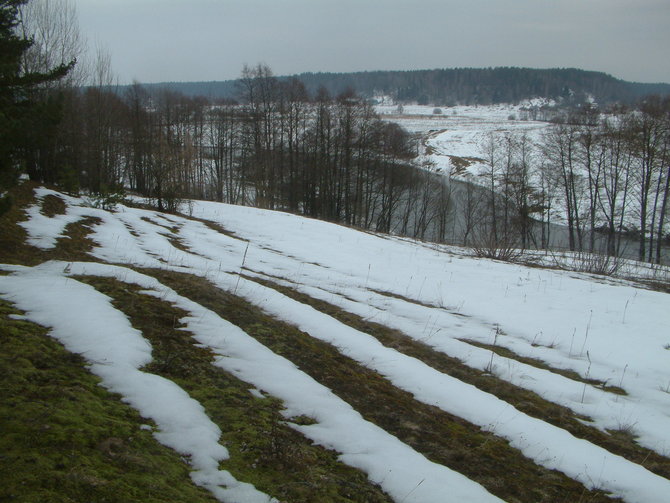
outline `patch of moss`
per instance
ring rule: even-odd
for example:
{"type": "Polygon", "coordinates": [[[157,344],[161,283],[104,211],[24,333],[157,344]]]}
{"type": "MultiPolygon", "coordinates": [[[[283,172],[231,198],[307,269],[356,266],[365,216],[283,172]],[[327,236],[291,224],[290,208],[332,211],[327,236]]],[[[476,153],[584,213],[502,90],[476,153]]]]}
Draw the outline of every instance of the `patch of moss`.
{"type": "Polygon", "coordinates": [[[176,453],[158,444],[150,432],[139,427],[147,422],[138,413],[120,401],[120,397],[105,390],[98,379],[89,373],[82,358],[66,351],[59,343],[46,335],[46,329],[30,322],[13,319],[12,315],[22,314],[4,301],[0,301],[0,481],[0,501],[33,502],[163,502],[168,501],[211,502],[215,501],[208,493],[192,484],[187,467],[176,453]]]}
{"type": "Polygon", "coordinates": [[[379,488],[369,482],[364,474],[338,461],[336,453],[314,445],[288,425],[281,413],[283,403],[273,398],[259,398],[250,392],[251,386],[212,364],[214,356],[209,350],[196,346],[190,333],[181,329],[179,321],[186,313],[159,299],[140,293],[141,288],[108,278],[86,277],[79,278],[112,298],[115,306],[126,314],[135,328],[139,329],[152,344],[154,361],[143,370],[171,379],[202,405],[210,417],[222,430],[221,442],[230,450],[230,459],[222,462],[222,468],[228,470],[239,480],[254,484],[257,488],[284,501],[297,502],[386,502],[390,500],[379,488]]]}

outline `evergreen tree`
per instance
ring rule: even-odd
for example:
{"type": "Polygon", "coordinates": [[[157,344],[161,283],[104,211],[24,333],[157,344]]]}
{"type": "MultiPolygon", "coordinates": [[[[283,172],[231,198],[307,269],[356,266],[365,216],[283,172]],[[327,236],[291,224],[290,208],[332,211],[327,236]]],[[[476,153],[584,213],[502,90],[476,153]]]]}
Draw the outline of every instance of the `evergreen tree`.
{"type": "MultiPolygon", "coordinates": [[[[57,122],[59,107],[56,103],[39,101],[35,90],[45,83],[62,79],[74,65],[75,61],[60,65],[45,72],[23,72],[21,63],[24,55],[32,45],[34,41],[22,37],[17,29],[19,22],[18,10],[29,0],[0,0],[0,190],[7,188],[13,184],[21,171],[26,169],[26,155],[30,150],[30,142],[31,132],[45,124],[57,122]]],[[[8,202],[4,198],[0,206],[7,208],[8,202]]]]}

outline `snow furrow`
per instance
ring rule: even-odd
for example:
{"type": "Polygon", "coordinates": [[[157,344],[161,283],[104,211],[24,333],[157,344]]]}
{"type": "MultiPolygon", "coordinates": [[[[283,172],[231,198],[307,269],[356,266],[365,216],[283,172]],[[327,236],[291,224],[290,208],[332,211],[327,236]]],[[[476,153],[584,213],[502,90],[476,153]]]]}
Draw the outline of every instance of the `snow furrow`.
{"type": "MultiPolygon", "coordinates": [[[[68,275],[90,275],[110,277],[141,286],[146,294],[153,295],[188,312],[188,316],[181,320],[197,342],[211,348],[217,355],[216,364],[244,381],[281,399],[287,408],[283,413],[287,417],[306,415],[318,421],[312,425],[291,425],[316,443],[340,452],[342,461],[363,471],[397,501],[423,503],[502,502],[478,484],[458,473],[431,461],[377,426],[365,420],[348,404],[298,369],[289,361],[277,355],[238,328],[207,309],[181,296],[155,279],[122,267],[90,263],[73,263],[51,262],[30,270],[21,271],[8,282],[11,287],[29,293],[33,287],[18,284],[27,277],[40,281],[47,279],[60,290],[68,280],[61,271],[69,264],[68,275]]],[[[121,393],[142,412],[154,418],[164,414],[158,439],[177,450],[191,454],[194,466],[202,467],[192,475],[195,481],[224,495],[223,501],[268,501],[259,499],[235,499],[242,488],[231,480],[226,472],[217,472],[213,460],[224,459],[227,453],[218,443],[218,428],[212,424],[207,435],[198,435],[198,422],[191,419],[195,412],[176,412],[190,399],[156,387],[153,397],[150,389],[139,385],[135,375],[120,376],[113,366],[110,372],[94,368],[111,388],[121,393]],[[197,444],[188,444],[191,435],[198,440],[197,444]],[[235,490],[217,486],[235,484],[235,490]],[[194,431],[186,429],[189,424],[194,431]]],[[[22,309],[29,308],[30,316],[50,325],[59,325],[49,316],[43,316],[22,296],[19,302],[22,309]]],[[[83,302],[79,291],[90,293],[91,288],[70,280],[67,297],[83,302]]],[[[108,341],[94,357],[103,357],[107,350],[125,352],[105,333],[99,336],[108,341]]],[[[123,315],[112,309],[110,316],[120,317],[118,323],[110,323],[111,331],[123,322],[123,315]]],[[[105,310],[103,305],[87,311],[92,319],[105,310]]],[[[73,342],[68,348],[76,352],[83,346],[73,342]]],[[[152,375],[148,384],[166,381],[152,375]]],[[[91,320],[86,320],[81,327],[91,331],[91,320]]],[[[90,338],[85,341],[86,348],[99,342],[90,338]]],[[[192,408],[203,414],[202,407],[196,403],[192,408]]],[[[54,333],[58,338],[61,330],[54,328],[54,333]]]]}
{"type": "MultiPolygon", "coordinates": [[[[473,369],[490,371],[499,378],[525,389],[535,392],[547,400],[570,409],[579,415],[591,418],[593,426],[603,431],[632,427],[641,445],[662,455],[667,454],[670,445],[665,436],[657,433],[670,430],[670,417],[637,398],[632,398],[611,393],[589,384],[500,355],[492,355],[491,350],[480,348],[449,336],[443,336],[442,332],[456,333],[465,340],[469,338],[491,344],[504,344],[505,336],[496,336],[494,328],[483,326],[475,320],[453,315],[440,308],[432,308],[385,296],[368,290],[364,291],[350,287],[345,292],[335,289],[329,290],[326,285],[312,287],[273,277],[267,278],[317,299],[330,302],[343,310],[400,331],[415,340],[421,342],[446,355],[457,358],[473,369]],[[481,337],[481,332],[488,333],[488,340],[481,337]]],[[[268,276],[257,274],[262,278],[268,276]]]]}
{"type": "MultiPolygon", "coordinates": [[[[535,270],[455,255],[402,240],[384,239],[330,224],[273,212],[197,201],[192,208],[195,216],[217,222],[249,243],[214,232],[201,223],[170,216],[170,221],[180,226],[178,237],[193,253],[177,250],[164,235],[164,227],[140,219],[147,212],[126,208],[113,215],[96,213],[103,223],[95,228],[96,256],[106,261],[172,269],[208,278],[221,289],[236,292],[275,317],[296,325],[314,337],[332,344],[348,356],[383,375],[396,386],[415,395],[416,399],[443,409],[504,438],[539,465],[559,470],[589,487],[599,487],[632,503],[661,503],[670,492],[670,482],[633,463],[521,412],[495,397],[442,374],[419,361],[382,346],[375,339],[291,299],[239,276],[244,267],[269,276],[290,278],[293,287],[359,315],[400,330],[479,369],[492,353],[455,340],[459,338],[492,343],[494,325],[507,334],[501,344],[523,355],[545,360],[549,365],[575,370],[584,376],[623,385],[629,397],[616,397],[597,389],[496,355],[497,375],[595,419],[597,428],[610,428],[617,422],[638,427],[643,444],[667,456],[666,432],[670,409],[670,394],[663,392],[670,355],[662,346],[670,342],[661,327],[670,321],[664,295],[619,284],[598,284],[581,275],[535,270]],[[424,306],[376,292],[385,292],[416,300],[424,306]],[[425,307],[438,304],[449,309],[425,307]]],[[[68,206],[68,214],[89,214],[91,209],[68,206]]],[[[300,427],[308,435],[319,435],[318,428],[300,427]]]]}
{"type": "MultiPolygon", "coordinates": [[[[126,317],[112,306],[110,299],[89,286],[69,278],[63,273],[68,263],[53,262],[32,268],[2,266],[2,269],[14,271],[10,276],[0,276],[0,295],[26,313],[26,319],[50,328],[49,334],[63,344],[69,351],[82,355],[90,364],[90,370],[102,379],[104,386],[117,393],[144,417],[152,419],[159,428],[153,434],[159,442],[188,457],[192,468],[191,477],[195,483],[209,490],[222,502],[235,501],[241,503],[269,503],[277,501],[246,483],[238,481],[227,471],[218,469],[219,462],[229,458],[228,450],[218,442],[221,431],[207,416],[202,406],[173,382],[156,375],[140,371],[139,368],[151,362],[151,347],[138,331],[133,328],[126,317]]],[[[81,272],[81,268],[70,264],[72,270],[81,272]]]]}

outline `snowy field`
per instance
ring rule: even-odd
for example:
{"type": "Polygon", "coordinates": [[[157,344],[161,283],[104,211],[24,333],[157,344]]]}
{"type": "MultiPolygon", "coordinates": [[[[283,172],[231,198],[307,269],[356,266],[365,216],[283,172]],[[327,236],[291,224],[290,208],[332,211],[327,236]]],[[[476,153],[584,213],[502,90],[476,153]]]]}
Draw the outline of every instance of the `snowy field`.
{"type": "Polygon", "coordinates": [[[509,105],[436,107],[432,106],[412,105],[403,106],[402,113],[398,113],[398,105],[377,105],[375,108],[382,118],[397,123],[410,132],[419,134],[422,140],[423,149],[421,162],[431,170],[449,176],[469,180],[484,170],[482,161],[487,158],[485,146],[490,134],[502,134],[507,133],[526,134],[531,142],[537,142],[543,132],[550,124],[546,122],[519,120],[522,116],[521,108],[529,104],[509,105]],[[452,156],[468,160],[470,164],[465,171],[458,170],[452,160],[452,156]],[[435,108],[439,108],[441,114],[434,114],[435,108]]]}
{"type": "MultiPolygon", "coordinates": [[[[590,488],[600,488],[630,503],[666,503],[670,494],[670,481],[637,464],[521,411],[497,397],[447,375],[273,289],[239,275],[243,268],[251,278],[269,279],[399,331],[477,369],[484,370],[590,419],[582,421],[599,430],[632,431],[640,445],[663,456],[670,456],[670,312],[667,294],[640,288],[628,282],[473,258],[459,250],[365,233],[332,224],[281,213],[206,202],[193,202],[192,216],[217,223],[232,234],[222,234],[195,220],[122,206],[113,213],[90,207],[84,200],[38,188],[38,198],[54,193],[67,201],[67,214],[48,218],[34,206],[23,224],[33,245],[49,250],[68,224],[90,216],[101,220],[93,228],[95,262],[68,263],[50,262],[34,267],[0,265],[9,274],[0,276],[0,295],[27,313],[29,319],[52,328],[51,335],[90,361],[91,370],[157,426],[156,439],[191,458],[193,482],[209,489],[222,502],[266,502],[274,499],[220,469],[218,463],[230,454],[218,441],[219,431],[193,399],[174,383],[138,370],[151,359],[151,347],[107,297],[70,276],[100,275],[139,285],[149,294],[161,297],[189,313],[184,321],[197,341],[217,354],[216,364],[260,390],[284,401],[286,418],[305,415],[315,418],[315,424],[293,426],[306,437],[339,453],[342,461],[362,470],[397,502],[429,503],[502,501],[472,480],[430,460],[383,429],[365,420],[356,410],[283,357],[277,355],[237,327],[151,278],[129,269],[128,265],[186,272],[207,278],[221,289],[233,292],[317,339],[328,342],[345,355],[374,370],[418,400],[466,420],[505,439],[536,464],[559,471],[590,488]],[[575,371],[576,379],[493,353],[473,343],[494,344],[520,355],[542,360],[552,368],[575,371]],[[583,382],[590,379],[625,390],[626,395],[611,393],[605,386],[583,382]],[[176,248],[169,238],[177,238],[183,246],[176,248]]],[[[455,119],[449,116],[437,128],[455,119]]]]}

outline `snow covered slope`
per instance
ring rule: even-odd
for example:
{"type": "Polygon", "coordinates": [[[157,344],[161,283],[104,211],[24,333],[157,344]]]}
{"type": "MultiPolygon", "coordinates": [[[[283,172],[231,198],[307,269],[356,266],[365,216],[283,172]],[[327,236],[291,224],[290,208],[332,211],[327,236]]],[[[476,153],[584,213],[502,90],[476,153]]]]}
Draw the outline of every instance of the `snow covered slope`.
{"type": "Polygon", "coordinates": [[[38,188],[38,199],[52,194],[67,202],[66,214],[46,217],[35,204],[23,224],[31,244],[49,250],[69,223],[93,216],[94,262],[47,262],[34,267],[1,265],[0,295],[27,313],[28,318],[52,328],[52,335],[91,361],[91,370],[160,428],[155,438],[191,458],[193,481],[211,490],[220,501],[272,501],[273,497],[235,479],[218,465],[229,455],[201,407],[178,386],[138,370],[151,358],[151,348],[106,297],[76,279],[83,275],[108,277],[139,286],[150,295],[161,297],[189,314],[183,320],[197,342],[217,355],[215,364],[285,403],[284,417],[310,416],[315,422],[292,426],[314,442],[339,452],[340,460],[363,471],[395,501],[416,502],[502,501],[495,491],[436,461],[366,418],[326,386],[225,319],[134,268],[152,268],[194,274],[254,304],[273,317],[294,325],[311,338],[327,343],[361,366],[376,371],[395,387],[411,394],[413,399],[499,436],[538,466],[557,471],[591,489],[596,488],[630,503],[667,503],[670,481],[647,467],[645,462],[585,439],[536,414],[525,412],[505,399],[444,372],[420,358],[407,354],[282,291],[281,286],[395,330],[441,354],[456,358],[467,367],[536,394],[548,402],[561,406],[580,423],[603,437],[622,430],[631,433],[641,451],[661,460],[670,456],[670,316],[668,296],[623,282],[473,258],[460,250],[365,233],[340,226],[283,213],[205,202],[192,202],[192,219],[122,206],[113,213],[89,207],[84,200],[38,188]],[[166,402],[179,403],[180,415],[166,413],[166,402]]]}

